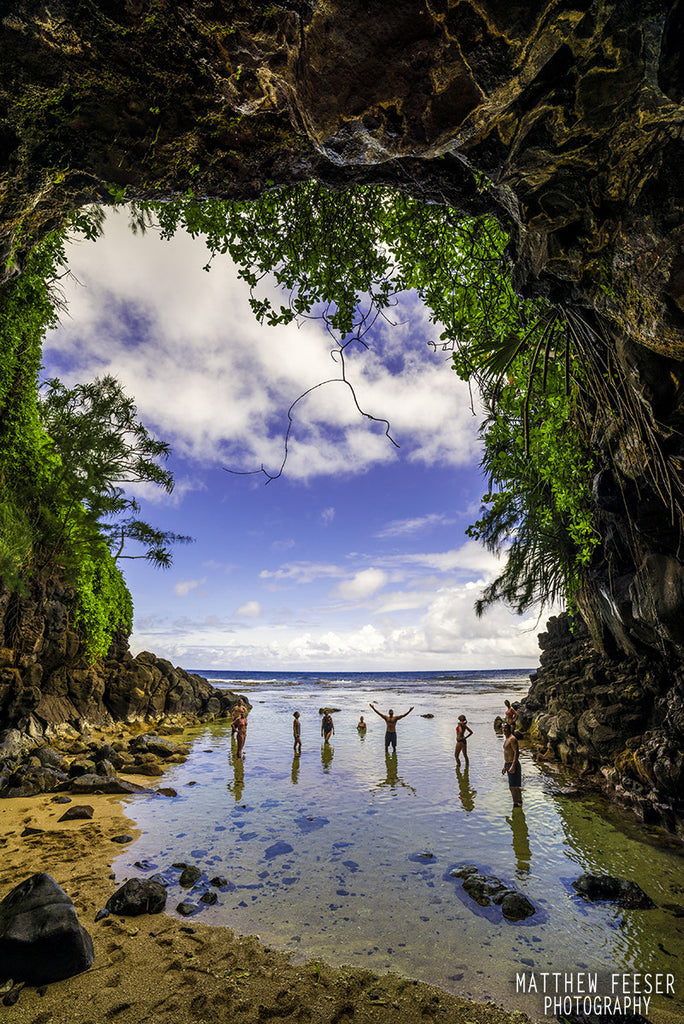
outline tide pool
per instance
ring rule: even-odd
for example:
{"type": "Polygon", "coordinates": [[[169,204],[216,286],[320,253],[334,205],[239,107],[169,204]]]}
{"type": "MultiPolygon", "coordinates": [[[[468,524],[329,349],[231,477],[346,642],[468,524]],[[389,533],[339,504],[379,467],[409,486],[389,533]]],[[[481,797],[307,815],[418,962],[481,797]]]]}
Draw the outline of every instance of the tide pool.
{"type": "Polygon", "coordinates": [[[675,973],[674,998],[652,995],[646,1016],[655,1021],[682,1020],[682,983],[676,966],[684,956],[684,863],[677,847],[618,812],[599,797],[561,795],[565,775],[534,762],[530,751],[522,749],[524,805],[514,810],[502,767],[501,739],[493,731],[494,716],[503,713],[503,698],[517,699],[526,687],[526,677],[511,675],[508,679],[436,681],[298,679],[229,684],[252,701],[244,760],[237,759],[227,723],[216,723],[194,731],[189,759],[165,773],[163,784],[178,790],[175,799],[133,797],[127,811],[144,832],[114,863],[117,880],[164,871],[171,880],[167,909],[172,913],[182,898],[196,899],[214,877],[225,878],[214,907],[199,903],[202,922],[231,927],[298,956],[392,971],[434,983],[459,994],[516,1008],[543,1019],[544,992],[530,992],[529,977],[555,973],[597,976],[600,991],[610,991],[611,975],[675,973]],[[463,864],[472,864],[523,892],[537,909],[532,917],[514,924],[504,920],[498,907],[479,907],[449,872],[463,864]],[[582,901],[570,883],[584,872],[616,875],[637,881],[658,906],[649,910],[630,910],[582,901]],[[384,753],[384,723],[369,707],[370,700],[401,715],[413,703],[412,714],[398,723],[397,757],[384,753]],[[469,771],[455,769],[455,723],[462,712],[471,726],[469,771]],[[180,889],[172,863],[196,864],[205,874],[194,893],[180,889]],[[335,733],[329,746],[321,741],[319,707],[334,708],[335,733]],[[297,709],[302,717],[302,755],[292,755],[292,716],[297,709]],[[355,729],[361,713],[369,724],[365,736],[355,729]]]}

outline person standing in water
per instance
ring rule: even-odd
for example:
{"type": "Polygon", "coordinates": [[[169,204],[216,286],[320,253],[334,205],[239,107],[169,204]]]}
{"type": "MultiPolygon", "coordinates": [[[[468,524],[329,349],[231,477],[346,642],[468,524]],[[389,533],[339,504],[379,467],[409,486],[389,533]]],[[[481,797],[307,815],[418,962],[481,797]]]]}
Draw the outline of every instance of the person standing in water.
{"type": "Polygon", "coordinates": [[[294,752],[297,754],[301,754],[301,730],[300,713],[296,711],[293,717],[293,726],[294,752]]]}
{"type": "Polygon", "coordinates": [[[396,750],[397,739],[396,730],[396,722],[410,714],[415,707],[411,706],[408,711],[401,715],[395,715],[391,707],[386,715],[377,710],[372,701],[369,706],[379,717],[383,718],[386,724],[385,743],[385,749],[388,750],[391,744],[394,753],[396,750]]]}
{"type": "Polygon", "coordinates": [[[367,725],[362,714],[359,721],[357,725],[357,730],[361,733],[365,733],[367,729],[367,725]]]}
{"type": "Polygon", "coordinates": [[[517,710],[512,706],[510,701],[506,699],[504,703],[506,704],[505,720],[510,724],[512,732],[515,732],[515,726],[519,716],[517,710]]]}
{"type": "Polygon", "coordinates": [[[324,712],[321,724],[321,735],[323,736],[325,744],[329,744],[330,736],[334,734],[334,725],[333,720],[329,712],[326,710],[324,712]]]}
{"type": "Polygon", "coordinates": [[[236,758],[241,759],[244,746],[246,740],[247,724],[247,711],[243,708],[239,715],[233,720],[237,741],[236,758]]]}
{"type": "Polygon", "coordinates": [[[247,710],[243,702],[241,697],[240,697],[237,704],[232,707],[230,712],[232,721],[231,736],[234,736],[237,730],[237,719],[242,716],[246,718],[247,710]]]}
{"type": "Polygon", "coordinates": [[[456,738],[455,755],[457,767],[460,767],[460,757],[463,753],[466,768],[470,765],[467,750],[467,738],[472,735],[472,731],[468,725],[465,715],[460,714],[456,728],[456,738]]]}
{"type": "Polygon", "coordinates": [[[504,741],[503,745],[504,763],[502,774],[506,773],[514,807],[522,807],[521,765],[519,759],[519,742],[513,733],[511,725],[506,721],[503,726],[504,741]]]}

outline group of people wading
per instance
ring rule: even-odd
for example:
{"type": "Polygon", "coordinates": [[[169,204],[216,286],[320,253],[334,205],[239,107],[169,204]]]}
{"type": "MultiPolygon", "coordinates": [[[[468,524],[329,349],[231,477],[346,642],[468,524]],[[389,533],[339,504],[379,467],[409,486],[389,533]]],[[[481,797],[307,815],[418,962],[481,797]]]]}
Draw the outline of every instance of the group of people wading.
{"type": "MultiPolygon", "coordinates": [[[[506,709],[503,727],[504,741],[503,745],[504,765],[502,772],[507,778],[514,806],[522,806],[522,788],[518,741],[515,735],[515,725],[519,717],[509,700],[505,700],[506,709]]],[[[396,725],[399,720],[406,717],[415,709],[412,705],[407,712],[398,715],[390,708],[387,714],[382,714],[371,701],[370,708],[385,721],[385,750],[396,753],[397,739],[396,725]]],[[[237,740],[236,757],[241,759],[246,738],[247,724],[247,710],[241,698],[232,710],[232,734],[237,740]]],[[[465,715],[460,714],[457,721],[455,755],[457,769],[461,768],[461,756],[463,756],[465,771],[470,767],[466,740],[473,734],[465,715]]],[[[335,731],[331,711],[324,708],[321,720],[321,735],[327,745],[335,731]]],[[[300,711],[295,711],[293,717],[293,734],[295,755],[301,754],[301,730],[300,711]]],[[[360,734],[366,733],[367,725],[362,714],[356,728],[360,734]]]]}

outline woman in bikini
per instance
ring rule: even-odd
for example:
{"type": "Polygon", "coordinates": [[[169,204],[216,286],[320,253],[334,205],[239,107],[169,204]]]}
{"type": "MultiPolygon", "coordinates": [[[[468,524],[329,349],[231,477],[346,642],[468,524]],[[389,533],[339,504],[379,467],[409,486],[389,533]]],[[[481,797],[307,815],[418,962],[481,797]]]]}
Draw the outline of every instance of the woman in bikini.
{"type": "Polygon", "coordinates": [[[515,725],[519,717],[517,710],[512,706],[509,700],[505,700],[506,709],[505,716],[506,722],[510,725],[513,732],[515,731],[515,725]]]}
{"type": "Polygon", "coordinates": [[[466,768],[470,765],[467,750],[467,738],[472,735],[472,731],[468,725],[465,715],[460,714],[456,728],[456,738],[455,755],[457,767],[460,767],[460,757],[463,753],[466,768]]]}
{"type": "Polygon", "coordinates": [[[237,743],[236,758],[241,759],[246,738],[247,726],[247,716],[246,711],[243,711],[234,719],[235,731],[237,739],[237,743]]]}

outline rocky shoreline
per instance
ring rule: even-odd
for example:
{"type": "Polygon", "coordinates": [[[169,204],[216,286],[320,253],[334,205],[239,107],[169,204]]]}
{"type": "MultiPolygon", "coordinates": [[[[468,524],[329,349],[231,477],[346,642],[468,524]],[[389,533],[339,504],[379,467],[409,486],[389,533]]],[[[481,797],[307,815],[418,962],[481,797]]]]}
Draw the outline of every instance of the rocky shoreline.
{"type": "MultiPolygon", "coordinates": [[[[190,748],[169,738],[207,719],[196,716],[176,716],[153,723],[153,731],[146,731],[144,723],[136,722],[128,726],[121,725],[110,734],[85,729],[81,734],[68,724],[51,729],[53,740],[50,744],[44,739],[37,741],[29,734],[13,728],[0,733],[0,798],[32,797],[45,793],[70,793],[80,795],[108,793],[129,794],[148,791],[146,787],[121,777],[121,773],[153,779],[163,775],[166,766],[184,762],[190,748]]],[[[249,708],[249,702],[230,691],[223,691],[223,699],[230,707],[241,699],[249,708]]],[[[172,791],[156,790],[164,795],[175,795],[172,791]]]]}
{"type": "Polygon", "coordinates": [[[579,773],[579,781],[586,787],[597,787],[622,806],[632,811],[644,823],[659,826],[684,839],[684,758],[681,753],[684,736],[684,681],[680,672],[663,661],[648,657],[612,658],[595,650],[582,619],[564,614],[549,620],[546,633],[539,635],[541,654],[539,671],[532,675],[529,694],[516,706],[520,716],[515,730],[534,746],[539,760],[559,761],[579,773]]]}
{"type": "MultiPolygon", "coordinates": [[[[131,842],[140,833],[125,817],[125,793],[88,792],[88,815],[66,816],[60,794],[14,795],[0,801],[0,899],[35,871],[49,874],[73,902],[79,921],[93,939],[93,965],[83,973],[46,985],[0,983],[0,998],[6,1018],[14,1024],[85,1024],[114,1018],[122,1024],[201,1022],[261,1024],[271,1018],[287,1021],[315,1020],[323,1024],[369,1023],[400,1017],[407,1024],[462,1020],[478,1024],[524,1024],[529,1019],[521,1012],[508,1012],[492,1004],[476,1004],[414,979],[349,967],[334,968],[317,959],[295,964],[290,955],[265,947],[256,936],[238,937],[229,928],[208,926],[194,917],[183,919],[160,913],[135,913],[114,898],[120,890],[110,867],[123,841],[131,842]]],[[[119,782],[156,800],[164,793],[163,777],[131,774],[131,762],[120,771],[119,782]]],[[[164,736],[152,738],[141,733],[128,737],[128,752],[161,742],[172,753],[160,763],[172,763],[186,748],[164,736]]],[[[90,753],[108,746],[115,750],[117,736],[95,729],[85,744],[90,753]]],[[[71,764],[83,761],[83,751],[72,754],[71,764]]],[[[93,773],[73,777],[75,783],[93,773]]]]}

